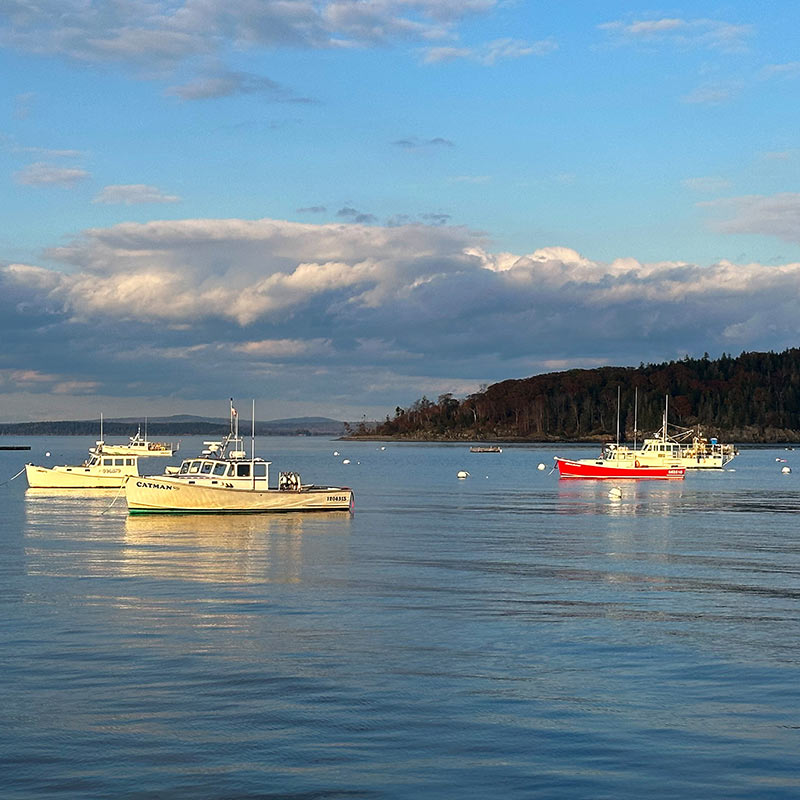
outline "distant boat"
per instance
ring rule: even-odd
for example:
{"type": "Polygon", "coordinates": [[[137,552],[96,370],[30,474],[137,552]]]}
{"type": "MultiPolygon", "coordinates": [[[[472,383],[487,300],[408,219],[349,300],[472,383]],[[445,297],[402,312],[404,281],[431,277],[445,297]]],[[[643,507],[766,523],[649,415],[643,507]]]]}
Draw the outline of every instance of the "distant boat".
{"type": "MultiPolygon", "coordinates": [[[[619,443],[620,435],[620,391],[618,387],[617,410],[617,439],[615,445],[605,445],[601,458],[574,460],[554,457],[561,478],[613,479],[683,479],[685,475],[685,466],[663,459],[655,464],[645,463],[634,457],[616,458],[621,452],[634,453],[627,448],[622,448],[619,443]]],[[[666,411],[665,413],[665,431],[666,429],[666,411]]]]}
{"type": "Polygon", "coordinates": [[[31,446],[19,445],[0,445],[0,450],[7,451],[16,451],[31,450],[31,446]]]}
{"type": "Polygon", "coordinates": [[[141,426],[135,436],[130,437],[128,444],[109,444],[104,441],[101,434],[101,439],[96,442],[95,452],[110,455],[133,455],[145,457],[156,457],[161,456],[170,457],[180,448],[172,443],[151,441],[141,435],[141,426]]]}
{"type": "Polygon", "coordinates": [[[139,476],[137,456],[112,456],[91,451],[89,458],[80,465],[68,465],[49,467],[38,466],[30,463],[25,465],[26,477],[30,488],[55,489],[106,489],[120,488],[130,476],[139,476]]]}
{"type": "Polygon", "coordinates": [[[605,479],[683,479],[686,471],[684,467],[676,466],[623,466],[601,459],[589,459],[573,460],[555,457],[556,462],[561,478],[605,479]]]}
{"type": "Polygon", "coordinates": [[[280,472],[277,488],[269,488],[269,462],[254,456],[254,425],[250,456],[244,449],[238,426],[238,416],[231,402],[231,432],[220,442],[205,442],[206,447],[199,456],[183,460],[179,468],[168,467],[164,475],[130,478],[125,485],[126,498],[130,514],[161,513],[237,513],[311,511],[352,511],[354,494],[350,488],[309,485],[302,483],[299,474],[292,472],[280,472]]]}
{"type": "Polygon", "coordinates": [[[641,447],[622,445],[618,442],[605,444],[603,451],[602,460],[622,466],[640,466],[659,467],[667,465],[684,467],[686,469],[722,469],[739,454],[734,445],[719,443],[716,438],[709,439],[703,436],[699,428],[682,428],[668,423],[669,398],[667,395],[662,426],[652,437],[645,438],[641,447]]]}
{"type": "Polygon", "coordinates": [[[502,453],[502,449],[498,446],[470,446],[470,452],[475,453],[502,453]]]}

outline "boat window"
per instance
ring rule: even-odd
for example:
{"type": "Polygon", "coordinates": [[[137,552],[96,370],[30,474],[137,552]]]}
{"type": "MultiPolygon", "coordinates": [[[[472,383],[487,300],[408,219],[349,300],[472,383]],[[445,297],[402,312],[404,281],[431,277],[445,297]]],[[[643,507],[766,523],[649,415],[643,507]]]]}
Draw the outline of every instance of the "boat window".
{"type": "Polygon", "coordinates": [[[199,471],[200,465],[201,462],[197,461],[192,461],[190,467],[189,472],[193,474],[197,473],[199,471]]]}
{"type": "Polygon", "coordinates": [[[180,470],[180,474],[184,474],[188,473],[189,469],[189,463],[188,461],[184,461],[181,465],[180,470]]]}
{"type": "Polygon", "coordinates": [[[113,464],[113,459],[109,458],[104,458],[103,461],[103,465],[106,466],[112,466],[113,464]]]}
{"type": "Polygon", "coordinates": [[[125,463],[127,466],[131,466],[135,463],[134,462],[133,458],[129,458],[125,459],[125,463]]]}
{"type": "Polygon", "coordinates": [[[221,463],[217,463],[213,469],[213,474],[216,476],[223,476],[225,473],[227,464],[221,463]]]}
{"type": "Polygon", "coordinates": [[[241,463],[236,465],[237,469],[237,477],[250,477],[250,464],[248,463],[245,464],[241,463]]]}
{"type": "Polygon", "coordinates": [[[116,458],[114,463],[115,463],[116,466],[120,466],[124,465],[124,459],[120,458],[116,458]]]}
{"type": "Polygon", "coordinates": [[[267,476],[267,467],[266,463],[255,463],[254,466],[254,476],[262,478],[267,476]]]}
{"type": "Polygon", "coordinates": [[[212,470],[213,464],[210,462],[203,462],[200,472],[203,474],[210,474],[212,470]]]}

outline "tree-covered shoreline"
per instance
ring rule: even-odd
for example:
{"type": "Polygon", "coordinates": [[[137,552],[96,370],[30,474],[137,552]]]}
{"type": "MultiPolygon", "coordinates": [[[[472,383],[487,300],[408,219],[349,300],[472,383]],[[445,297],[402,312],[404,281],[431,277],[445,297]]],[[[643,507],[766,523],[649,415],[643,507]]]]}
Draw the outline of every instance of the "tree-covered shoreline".
{"type": "Polygon", "coordinates": [[[628,367],[607,367],[551,373],[499,382],[461,400],[446,392],[433,401],[423,397],[407,408],[396,407],[394,417],[373,425],[362,423],[348,434],[354,437],[377,437],[402,440],[584,442],[604,440],[616,435],[618,389],[620,394],[619,414],[622,437],[633,437],[635,406],[638,432],[652,433],[661,426],[666,397],[669,396],[669,423],[686,427],[700,426],[705,434],[743,443],[800,442],[800,349],[794,348],[778,353],[746,352],[735,358],[727,354],[713,360],[707,357],[628,367]]]}

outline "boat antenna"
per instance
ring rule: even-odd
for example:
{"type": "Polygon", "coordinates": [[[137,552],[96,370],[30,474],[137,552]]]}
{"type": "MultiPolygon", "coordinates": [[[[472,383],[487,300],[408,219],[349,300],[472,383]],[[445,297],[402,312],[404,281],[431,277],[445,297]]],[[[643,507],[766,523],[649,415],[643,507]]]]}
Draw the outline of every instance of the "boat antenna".
{"type": "Polygon", "coordinates": [[[634,436],[633,449],[636,450],[637,443],[638,423],[638,385],[635,389],[635,395],[634,418],[634,436]]]}
{"type": "Polygon", "coordinates": [[[621,390],[619,384],[618,386],[617,409],[617,428],[616,441],[617,449],[619,449],[620,441],[620,396],[621,390]]]}
{"type": "Polygon", "coordinates": [[[662,437],[662,441],[666,443],[667,437],[668,413],[669,395],[668,393],[665,397],[665,408],[663,422],[662,437]]]}

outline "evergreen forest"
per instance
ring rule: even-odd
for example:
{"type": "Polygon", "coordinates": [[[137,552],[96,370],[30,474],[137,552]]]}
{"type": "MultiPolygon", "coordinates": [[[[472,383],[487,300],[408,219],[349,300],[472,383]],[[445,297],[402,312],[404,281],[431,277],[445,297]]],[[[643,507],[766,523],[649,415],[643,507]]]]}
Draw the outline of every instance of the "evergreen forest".
{"type": "Polygon", "coordinates": [[[395,416],[373,426],[362,422],[350,433],[354,436],[384,437],[415,440],[596,441],[615,437],[619,418],[621,437],[631,439],[635,429],[650,435],[661,427],[667,397],[669,398],[669,424],[687,427],[700,426],[706,435],[737,442],[800,442],[800,348],[779,352],[748,352],[735,357],[725,354],[715,360],[707,357],[628,367],[578,369],[498,382],[460,400],[449,393],[440,395],[435,401],[423,397],[407,408],[396,407],[395,416]]]}

